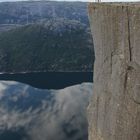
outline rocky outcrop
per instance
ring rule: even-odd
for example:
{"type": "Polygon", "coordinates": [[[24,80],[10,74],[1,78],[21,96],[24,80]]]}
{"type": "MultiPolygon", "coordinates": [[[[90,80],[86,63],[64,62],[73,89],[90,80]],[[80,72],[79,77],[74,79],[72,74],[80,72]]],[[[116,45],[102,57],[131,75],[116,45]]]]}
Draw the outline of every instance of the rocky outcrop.
{"type": "Polygon", "coordinates": [[[140,5],[133,3],[106,3],[108,4],[102,3],[91,3],[89,6],[89,15],[95,48],[95,53],[94,84],[94,95],[88,108],[89,130],[89,140],[140,140],[140,38],[140,5]]]}

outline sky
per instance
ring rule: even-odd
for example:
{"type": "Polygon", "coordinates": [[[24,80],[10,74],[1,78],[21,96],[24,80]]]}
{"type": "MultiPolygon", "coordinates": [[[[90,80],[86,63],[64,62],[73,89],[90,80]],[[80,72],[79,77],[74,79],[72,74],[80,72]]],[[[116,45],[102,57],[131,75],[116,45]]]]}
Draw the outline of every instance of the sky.
{"type": "MultiPolygon", "coordinates": [[[[54,1],[83,1],[83,2],[91,2],[95,0],[54,0],[54,1]]],[[[6,2],[6,1],[30,1],[30,0],[0,0],[0,2],[6,2]]],[[[31,1],[39,1],[39,0],[31,0],[31,1]]],[[[42,1],[45,1],[45,0],[42,0],[42,1]]],[[[50,1],[52,1],[50,0],[50,1]]],[[[49,0],[48,0],[49,1],[49,0]]]]}
{"type": "MultiPolygon", "coordinates": [[[[123,1],[131,1],[134,2],[134,1],[139,1],[139,0],[102,0],[102,2],[123,2],[123,1]]],[[[98,0],[54,0],[54,1],[82,1],[82,2],[93,2],[98,0]]],[[[12,2],[12,1],[29,1],[29,0],[0,0],[0,2],[6,2],[9,1],[12,2]]],[[[31,1],[38,1],[38,0],[31,0],[31,1]]],[[[50,1],[52,1],[50,0],[50,1]]],[[[43,1],[43,0],[42,0],[43,1]]],[[[44,0],[45,1],[45,0],[44,0]]]]}

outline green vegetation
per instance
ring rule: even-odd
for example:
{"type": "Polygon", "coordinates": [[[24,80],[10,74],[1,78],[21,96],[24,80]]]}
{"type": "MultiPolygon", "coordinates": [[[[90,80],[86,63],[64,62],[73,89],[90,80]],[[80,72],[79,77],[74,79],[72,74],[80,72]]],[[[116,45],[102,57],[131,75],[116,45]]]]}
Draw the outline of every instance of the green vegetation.
{"type": "Polygon", "coordinates": [[[93,56],[91,36],[87,29],[86,25],[83,24],[77,21],[73,20],[57,19],[59,20],[52,20],[41,22],[43,23],[32,24],[14,29],[0,34],[0,72],[10,72],[45,71],[92,71],[93,67],[93,60],[94,56],[93,56]]]}

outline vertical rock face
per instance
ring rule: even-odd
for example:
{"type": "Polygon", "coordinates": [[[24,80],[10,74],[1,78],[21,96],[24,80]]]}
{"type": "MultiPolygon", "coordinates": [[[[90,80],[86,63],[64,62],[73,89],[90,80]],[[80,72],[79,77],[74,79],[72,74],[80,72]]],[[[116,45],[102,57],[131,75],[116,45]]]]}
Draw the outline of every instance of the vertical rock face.
{"type": "Polygon", "coordinates": [[[101,4],[95,3],[91,3],[89,6],[89,15],[92,32],[93,36],[95,51],[94,81],[94,94],[90,104],[88,108],[89,130],[89,140],[140,140],[140,4],[128,3],[110,3],[106,4],[102,3],[101,4]]]}

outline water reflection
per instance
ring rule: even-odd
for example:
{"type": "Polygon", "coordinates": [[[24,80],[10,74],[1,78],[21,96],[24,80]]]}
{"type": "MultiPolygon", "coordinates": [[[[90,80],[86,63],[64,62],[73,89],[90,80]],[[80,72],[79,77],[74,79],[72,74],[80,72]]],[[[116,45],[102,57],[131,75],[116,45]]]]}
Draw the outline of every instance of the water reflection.
{"type": "Polygon", "coordinates": [[[32,87],[18,82],[8,81],[0,81],[0,140],[57,140],[87,140],[87,127],[86,108],[88,104],[90,97],[92,94],[92,83],[85,83],[69,87],[59,90],[43,90],[32,87]]]}

